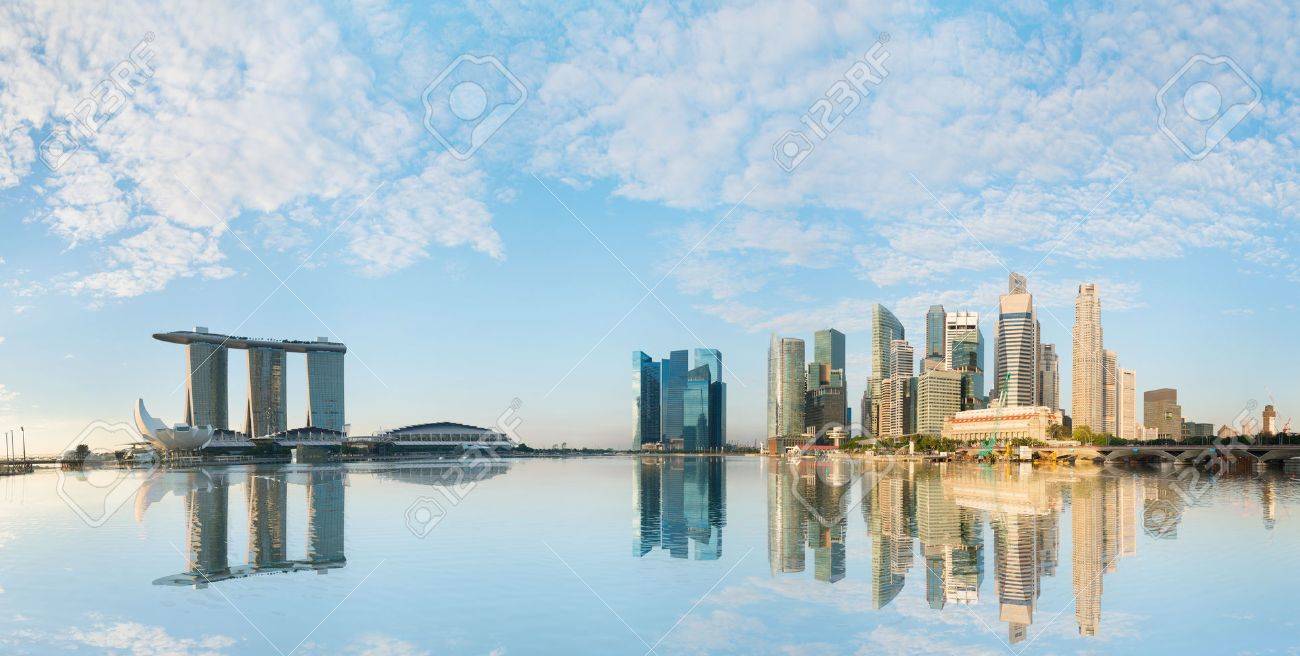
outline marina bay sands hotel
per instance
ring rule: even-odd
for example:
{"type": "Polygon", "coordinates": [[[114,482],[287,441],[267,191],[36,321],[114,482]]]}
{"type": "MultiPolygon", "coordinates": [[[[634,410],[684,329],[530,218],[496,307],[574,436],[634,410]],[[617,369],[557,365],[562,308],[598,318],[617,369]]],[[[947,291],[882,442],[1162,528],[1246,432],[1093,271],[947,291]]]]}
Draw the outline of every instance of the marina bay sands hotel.
{"type": "Polygon", "coordinates": [[[308,392],[307,427],[343,432],[344,425],[344,360],[346,345],[322,337],[314,341],[272,340],[255,339],[210,333],[205,327],[197,327],[192,331],[178,331],[153,334],[154,339],[186,346],[186,400],[185,423],[196,427],[209,426],[221,430],[229,430],[228,406],[228,349],[238,349],[247,351],[249,382],[245,421],[243,431],[248,439],[278,434],[287,430],[287,398],[286,379],[287,353],[306,353],[308,392]]]}

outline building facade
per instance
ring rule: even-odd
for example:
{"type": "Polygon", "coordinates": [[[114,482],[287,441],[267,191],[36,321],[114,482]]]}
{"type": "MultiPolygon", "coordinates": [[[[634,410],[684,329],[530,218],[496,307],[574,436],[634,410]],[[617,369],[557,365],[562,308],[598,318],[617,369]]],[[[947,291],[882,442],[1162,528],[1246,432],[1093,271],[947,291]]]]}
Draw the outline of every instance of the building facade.
{"type": "Polygon", "coordinates": [[[1103,354],[1102,381],[1102,432],[1112,435],[1119,435],[1118,422],[1119,403],[1118,399],[1119,385],[1119,371],[1116,351],[1104,349],[1103,354]]]}
{"type": "Polygon", "coordinates": [[[267,347],[251,347],[247,350],[249,379],[249,395],[244,432],[251,438],[262,437],[287,430],[287,389],[285,384],[286,354],[283,350],[267,347]]]}
{"type": "Polygon", "coordinates": [[[1014,439],[1025,438],[1040,441],[1049,439],[1049,427],[1054,424],[1060,424],[1063,418],[1060,412],[1043,406],[1022,406],[1014,407],[991,408],[959,412],[946,423],[942,433],[944,438],[965,442],[984,442],[993,438],[998,444],[1014,439]]]}
{"type": "MultiPolygon", "coordinates": [[[[211,426],[215,429],[229,429],[228,410],[229,406],[228,387],[228,348],[223,344],[204,341],[194,341],[186,346],[187,389],[185,415],[185,422],[193,427],[211,426]]],[[[197,327],[196,332],[207,333],[207,328],[197,327]]]]}
{"type": "Polygon", "coordinates": [[[1157,437],[1161,439],[1180,439],[1182,434],[1182,410],[1177,401],[1177,390],[1170,388],[1163,388],[1144,392],[1144,401],[1143,422],[1145,426],[1156,429],[1157,437]]]}
{"type": "Polygon", "coordinates": [[[633,353],[633,416],[634,430],[633,449],[642,449],[649,445],[661,445],[661,410],[660,406],[662,365],[640,350],[633,353]]]}
{"type": "Polygon", "coordinates": [[[1072,420],[1075,427],[1089,426],[1094,432],[1104,432],[1104,354],[1099,295],[1095,284],[1086,283],[1079,286],[1075,304],[1075,320],[1073,332],[1072,371],[1072,420]]]}
{"type": "MultiPolygon", "coordinates": [[[[947,338],[946,337],[947,313],[942,305],[931,305],[927,312],[926,319],[925,350],[923,360],[930,363],[938,363],[952,368],[946,361],[947,338]]],[[[932,368],[939,368],[938,366],[928,365],[932,368]]]]}
{"type": "Polygon", "coordinates": [[[1032,296],[1027,290],[1027,281],[1023,275],[1012,273],[1009,279],[1009,293],[1001,296],[999,304],[999,316],[995,326],[996,341],[995,348],[995,396],[998,403],[1007,406],[1034,406],[1037,400],[1038,359],[1040,351],[1040,331],[1032,296]]]}
{"type": "Polygon", "coordinates": [[[689,352],[685,350],[670,351],[669,356],[661,361],[662,368],[661,379],[661,425],[662,441],[665,446],[674,443],[680,443],[683,437],[682,432],[684,425],[684,396],[689,368],[689,352]]]}
{"type": "MultiPolygon", "coordinates": [[[[310,351],[306,353],[308,388],[308,427],[321,428],[342,432],[344,428],[344,353],[332,351],[310,351]]],[[[319,343],[327,340],[323,337],[319,337],[319,343]]]]}
{"type": "Polygon", "coordinates": [[[1045,406],[1056,410],[1060,410],[1060,382],[1059,357],[1054,344],[1041,344],[1040,356],[1038,366],[1038,398],[1037,405],[1045,406]]]}
{"type": "Polygon", "coordinates": [[[1134,440],[1139,439],[1138,428],[1138,414],[1136,406],[1136,371],[1120,368],[1118,378],[1118,391],[1117,395],[1118,403],[1118,437],[1128,440],[1134,440]]]}
{"type": "Polygon", "coordinates": [[[772,335],[768,357],[768,391],[767,416],[769,451],[773,446],[778,452],[789,446],[797,446],[804,430],[805,420],[804,406],[807,387],[805,361],[805,341],[797,338],[782,338],[772,335]]]}
{"type": "Polygon", "coordinates": [[[1264,407],[1262,414],[1262,433],[1266,436],[1272,436],[1278,434],[1277,419],[1277,414],[1273,405],[1269,404],[1264,407]]]}
{"type": "Polygon", "coordinates": [[[942,434],[944,422],[962,410],[962,389],[963,377],[961,372],[949,370],[932,370],[923,373],[918,377],[916,411],[917,432],[922,435],[937,436],[942,434]]]}

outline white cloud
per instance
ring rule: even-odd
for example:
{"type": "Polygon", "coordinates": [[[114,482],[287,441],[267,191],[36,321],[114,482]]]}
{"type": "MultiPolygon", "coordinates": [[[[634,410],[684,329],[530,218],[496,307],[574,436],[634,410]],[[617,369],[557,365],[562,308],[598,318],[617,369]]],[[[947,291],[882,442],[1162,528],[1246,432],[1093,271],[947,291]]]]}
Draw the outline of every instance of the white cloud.
{"type": "Polygon", "coordinates": [[[7,388],[4,384],[0,384],[0,402],[8,402],[13,400],[18,397],[18,393],[7,389],[7,388]]]}
{"type": "Polygon", "coordinates": [[[132,622],[118,622],[111,624],[99,624],[89,630],[73,629],[68,632],[68,638],[71,642],[99,650],[106,654],[128,654],[132,656],[218,656],[228,653],[228,649],[236,644],[236,640],[226,636],[206,636],[197,639],[181,638],[171,635],[164,628],[132,622]]]}
{"type": "MultiPolygon", "coordinates": [[[[152,76],[139,76],[135,94],[40,188],[46,207],[39,219],[67,243],[103,255],[97,268],[70,281],[61,288],[98,297],[127,297],[153,292],[185,277],[223,278],[234,272],[224,263],[227,249],[243,247],[225,233],[233,229],[252,234],[267,219],[262,246],[278,250],[303,250],[330,235],[350,210],[383,181],[391,182],[387,196],[378,200],[366,237],[351,244],[367,273],[383,273],[411,264],[435,247],[467,246],[498,259],[504,252],[482,199],[489,193],[470,166],[451,171],[427,155],[435,145],[408,109],[379,91],[387,84],[367,40],[347,31],[321,7],[262,5],[254,9],[211,5],[182,11],[133,2],[88,6],[76,12],[57,11],[21,1],[0,9],[0,59],[9,63],[9,73],[0,89],[0,189],[33,179],[44,168],[33,155],[32,140],[63,124],[63,117],[143,41],[151,52],[152,76]],[[320,212],[318,221],[297,221],[309,207],[320,212]]],[[[384,44],[393,52],[402,51],[403,39],[390,37],[384,44]]]]}

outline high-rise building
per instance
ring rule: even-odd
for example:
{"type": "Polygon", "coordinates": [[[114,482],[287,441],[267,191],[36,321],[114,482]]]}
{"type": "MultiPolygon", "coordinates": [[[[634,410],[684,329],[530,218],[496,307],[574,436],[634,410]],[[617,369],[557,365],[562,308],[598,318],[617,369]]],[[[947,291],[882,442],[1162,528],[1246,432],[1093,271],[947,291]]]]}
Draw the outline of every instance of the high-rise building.
{"type": "Polygon", "coordinates": [[[963,377],[962,372],[949,370],[933,370],[922,373],[918,378],[916,410],[917,418],[917,432],[923,435],[939,437],[942,433],[944,422],[962,410],[962,387],[963,377]]]}
{"type": "Polygon", "coordinates": [[[1048,407],[1054,410],[1060,409],[1059,392],[1060,384],[1059,357],[1054,344],[1042,344],[1040,354],[1038,369],[1038,400],[1037,405],[1048,407]]]}
{"type": "Polygon", "coordinates": [[[1266,436],[1272,436],[1277,434],[1277,414],[1273,405],[1269,404],[1264,407],[1262,414],[1262,433],[1266,436]]]}
{"type": "MultiPolygon", "coordinates": [[[[931,305],[926,314],[926,332],[925,351],[923,360],[929,363],[940,363],[946,364],[947,341],[946,337],[947,315],[942,305],[931,305]]],[[[933,364],[929,368],[940,368],[933,364]]],[[[947,365],[950,369],[952,365],[947,365]]]]}
{"type": "Polygon", "coordinates": [[[712,382],[710,368],[706,365],[700,365],[688,372],[686,389],[683,394],[683,450],[692,452],[712,449],[711,439],[712,433],[709,424],[710,408],[710,387],[712,382]]]}
{"type": "Polygon", "coordinates": [[[890,365],[891,377],[901,378],[915,376],[915,354],[914,349],[905,339],[896,339],[890,343],[890,365]]]}
{"type": "Polygon", "coordinates": [[[1112,350],[1103,350],[1102,384],[1102,403],[1103,411],[1102,432],[1112,435],[1118,435],[1118,418],[1119,404],[1118,400],[1119,384],[1119,372],[1117,354],[1112,350]]]}
{"type": "Polygon", "coordinates": [[[984,407],[987,403],[984,373],[985,369],[983,336],[979,324],[979,314],[972,312],[954,312],[946,314],[946,340],[944,362],[947,368],[962,372],[963,376],[963,409],[976,409],[984,407]]]}
{"type": "Polygon", "coordinates": [[[1075,428],[1088,426],[1095,432],[1105,432],[1104,401],[1104,351],[1099,299],[1096,284],[1084,283],[1079,286],[1075,304],[1075,320],[1073,333],[1072,370],[1072,421],[1075,428]]]}
{"type": "Polygon", "coordinates": [[[1163,388],[1144,392],[1144,425],[1150,428],[1156,428],[1158,439],[1180,439],[1182,434],[1182,414],[1181,407],[1177,401],[1177,390],[1170,388],[1163,388]]]}
{"type": "Polygon", "coordinates": [[[810,429],[815,433],[821,433],[830,427],[839,426],[843,427],[846,407],[845,387],[827,384],[822,384],[810,390],[805,393],[805,429],[810,429]]]}
{"type": "Polygon", "coordinates": [[[876,381],[888,378],[893,374],[891,366],[891,343],[895,340],[905,339],[904,327],[894,314],[879,303],[872,305],[871,329],[872,335],[871,365],[870,380],[876,381]]]}
{"type": "MultiPolygon", "coordinates": [[[[344,427],[344,353],[336,351],[313,351],[306,352],[308,387],[308,426],[343,432],[344,427]]],[[[319,337],[317,343],[327,343],[329,338],[319,337]]]]}
{"type": "Polygon", "coordinates": [[[649,444],[660,445],[661,435],[661,410],[660,406],[662,366],[645,353],[637,350],[633,355],[634,435],[633,448],[640,449],[649,444]]]}
{"type": "Polygon", "coordinates": [[[709,367],[711,380],[710,387],[710,400],[711,406],[709,420],[710,431],[709,444],[711,449],[720,450],[726,446],[726,384],[723,380],[723,364],[721,350],[709,348],[696,348],[695,353],[695,366],[705,365],[709,367]]]}
{"type": "Polygon", "coordinates": [[[1027,282],[1024,276],[1012,272],[1009,281],[1009,293],[1000,297],[999,316],[995,326],[995,397],[1008,406],[1031,406],[1037,403],[1037,362],[1040,352],[1040,329],[1033,303],[1032,295],[1027,291],[1027,282]]]}
{"type": "Polygon", "coordinates": [[[249,438],[262,437],[287,430],[287,389],[285,384],[286,368],[286,351],[277,347],[251,346],[247,349],[249,380],[249,397],[244,432],[249,438]]]}
{"type": "Polygon", "coordinates": [[[769,348],[767,417],[769,445],[769,452],[779,452],[790,446],[797,446],[805,424],[804,405],[807,388],[805,362],[805,341],[797,338],[780,338],[773,334],[769,348]]]}
{"type": "Polygon", "coordinates": [[[662,361],[661,390],[662,388],[661,409],[662,418],[661,423],[662,441],[666,449],[681,440],[684,423],[684,414],[683,401],[689,367],[689,353],[685,350],[670,351],[669,356],[662,361]]]}
{"type": "Polygon", "coordinates": [[[1118,404],[1118,429],[1117,436],[1126,440],[1133,440],[1138,439],[1138,429],[1136,403],[1136,373],[1132,370],[1119,368],[1117,400],[1118,404]]]}
{"type": "Polygon", "coordinates": [[[845,367],[845,335],[839,331],[831,328],[817,331],[814,336],[814,362],[829,365],[829,369],[843,371],[845,367]]]}
{"type": "MultiPolygon", "coordinates": [[[[228,350],[222,342],[192,341],[186,347],[187,362],[185,423],[196,427],[211,426],[217,429],[228,429],[228,350]]],[[[207,335],[209,331],[204,327],[196,327],[194,332],[207,335]]]]}

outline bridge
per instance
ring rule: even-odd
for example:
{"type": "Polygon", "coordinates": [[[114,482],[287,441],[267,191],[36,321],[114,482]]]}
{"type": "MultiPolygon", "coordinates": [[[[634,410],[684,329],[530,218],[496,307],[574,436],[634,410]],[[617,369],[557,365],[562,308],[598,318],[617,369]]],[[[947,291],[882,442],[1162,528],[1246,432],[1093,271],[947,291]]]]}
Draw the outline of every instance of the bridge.
{"type": "MultiPolygon", "coordinates": [[[[1259,463],[1282,462],[1288,459],[1300,457],[1300,445],[1270,445],[1235,443],[1222,444],[1123,445],[1107,446],[1094,446],[1090,445],[1033,447],[1035,460],[1060,461],[1076,461],[1081,460],[1102,461],[1107,463],[1125,461],[1157,461],[1178,464],[1197,464],[1209,462],[1214,459],[1233,460],[1240,458],[1250,458],[1259,463]]],[[[958,452],[970,458],[978,457],[982,447],[973,446],[962,449],[958,452]]]]}

